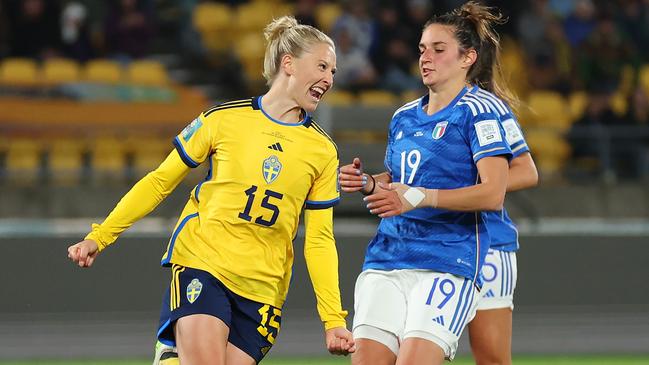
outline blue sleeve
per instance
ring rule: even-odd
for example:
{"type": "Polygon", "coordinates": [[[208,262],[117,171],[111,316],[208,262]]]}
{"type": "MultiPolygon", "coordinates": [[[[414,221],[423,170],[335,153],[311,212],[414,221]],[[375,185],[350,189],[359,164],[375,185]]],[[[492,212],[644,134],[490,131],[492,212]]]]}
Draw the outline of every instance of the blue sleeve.
{"type": "Polygon", "coordinates": [[[523,134],[519,124],[513,116],[510,115],[502,121],[502,125],[505,132],[506,140],[509,145],[512,152],[512,158],[515,158],[526,152],[530,151],[523,134]]]}
{"type": "Polygon", "coordinates": [[[494,113],[482,113],[475,116],[471,117],[468,133],[474,162],[476,163],[481,159],[485,157],[498,156],[503,156],[511,161],[512,153],[510,148],[504,137],[505,133],[499,118],[494,113]]]}

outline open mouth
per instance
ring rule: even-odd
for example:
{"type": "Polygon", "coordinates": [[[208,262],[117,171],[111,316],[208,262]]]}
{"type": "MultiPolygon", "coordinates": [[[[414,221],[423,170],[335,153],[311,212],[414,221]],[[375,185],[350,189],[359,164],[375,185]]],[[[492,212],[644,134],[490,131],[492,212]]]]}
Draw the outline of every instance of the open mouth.
{"type": "Polygon", "coordinates": [[[318,86],[315,86],[309,89],[309,93],[316,101],[320,101],[322,97],[326,90],[318,86]]]}

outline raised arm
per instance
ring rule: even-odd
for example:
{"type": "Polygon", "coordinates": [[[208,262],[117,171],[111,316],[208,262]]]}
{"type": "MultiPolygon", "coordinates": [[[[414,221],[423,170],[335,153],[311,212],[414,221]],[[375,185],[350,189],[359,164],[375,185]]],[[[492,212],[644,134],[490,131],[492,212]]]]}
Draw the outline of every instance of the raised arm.
{"type": "Polygon", "coordinates": [[[328,351],[334,354],[346,354],[355,351],[354,342],[351,334],[346,328],[345,318],[348,312],[342,309],[339,286],[338,263],[338,257],[333,234],[333,207],[324,209],[305,209],[305,215],[306,235],[304,249],[305,260],[314,289],[317,301],[317,309],[325,329],[325,339],[328,351]]]}
{"type": "Polygon", "coordinates": [[[99,252],[117,240],[120,234],[137,221],[149,213],[172,192],[188,173],[190,169],[182,160],[177,151],[172,151],[157,169],[148,174],[135,184],[131,189],[119,202],[102,224],[93,224],[91,232],[86,236],[84,240],[68,248],[68,257],[82,267],[90,267],[99,252]]]}

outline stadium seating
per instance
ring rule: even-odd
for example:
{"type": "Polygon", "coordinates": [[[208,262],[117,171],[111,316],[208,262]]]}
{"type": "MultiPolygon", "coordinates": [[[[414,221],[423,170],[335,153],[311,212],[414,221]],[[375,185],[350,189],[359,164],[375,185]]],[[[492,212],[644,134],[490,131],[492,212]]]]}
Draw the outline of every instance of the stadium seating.
{"type": "Polygon", "coordinates": [[[48,165],[49,180],[58,185],[73,185],[78,183],[82,176],[84,168],[84,153],[86,149],[86,145],[84,141],[79,139],[61,138],[55,138],[50,142],[47,157],[48,165]]]}
{"type": "Polygon", "coordinates": [[[625,65],[622,69],[620,77],[620,83],[618,88],[618,92],[622,93],[624,95],[629,95],[633,90],[636,84],[636,77],[637,77],[635,68],[631,65],[625,65]]]}
{"type": "Polygon", "coordinates": [[[169,79],[165,67],[159,62],[152,60],[137,60],[139,61],[134,61],[129,64],[126,71],[128,81],[133,84],[144,85],[163,86],[169,84],[169,79]]]}
{"type": "Polygon", "coordinates": [[[55,59],[49,59],[44,61],[42,67],[42,80],[47,84],[58,84],[68,82],[75,82],[80,80],[81,76],[81,69],[79,64],[75,61],[70,59],[57,58],[55,59]]]}
{"type": "Polygon", "coordinates": [[[541,174],[547,177],[555,177],[561,172],[570,153],[570,148],[568,143],[559,131],[552,129],[531,129],[526,131],[526,140],[532,152],[538,168],[541,174]]]}
{"type": "Polygon", "coordinates": [[[86,81],[103,83],[112,83],[110,84],[118,83],[123,81],[123,71],[119,63],[105,59],[101,59],[97,60],[92,60],[87,62],[84,68],[84,78],[86,81]]]}
{"type": "Polygon", "coordinates": [[[527,82],[527,68],[525,64],[524,53],[515,41],[509,37],[505,37],[502,43],[502,47],[501,59],[503,74],[506,83],[518,96],[527,95],[529,91],[529,86],[527,82]]]}
{"type": "Polygon", "coordinates": [[[128,149],[132,155],[132,167],[133,178],[140,178],[149,172],[157,168],[164,159],[173,149],[172,138],[160,137],[152,137],[134,137],[127,140],[128,149]]]}
{"type": "Polygon", "coordinates": [[[33,138],[10,138],[7,142],[5,164],[5,172],[8,180],[15,183],[24,184],[33,184],[37,181],[42,170],[43,148],[41,141],[33,138]]]}
{"type": "Polygon", "coordinates": [[[203,45],[208,49],[214,51],[222,51],[227,49],[231,44],[233,20],[234,13],[228,5],[210,2],[202,2],[196,6],[193,15],[193,25],[201,35],[203,45]]]}
{"type": "Polygon", "coordinates": [[[90,147],[92,176],[94,181],[98,182],[111,181],[121,181],[125,178],[126,166],[126,151],[124,142],[117,138],[113,137],[98,137],[91,143],[90,147]]]}
{"type": "Polygon", "coordinates": [[[619,91],[614,93],[611,97],[611,107],[613,111],[616,115],[621,116],[625,115],[628,109],[628,102],[626,94],[619,91]]]}
{"type": "Polygon", "coordinates": [[[649,63],[643,65],[640,69],[639,74],[639,83],[642,87],[647,95],[648,93],[649,95],[649,63]]]}
{"type": "Polygon", "coordinates": [[[254,82],[263,80],[262,72],[265,48],[265,41],[260,32],[250,32],[240,37],[235,44],[235,51],[239,58],[243,66],[244,72],[247,79],[254,82]]]}
{"type": "Polygon", "coordinates": [[[331,106],[350,106],[355,102],[356,98],[353,93],[347,91],[341,90],[331,90],[326,93],[323,100],[324,103],[331,106]]]}
{"type": "Polygon", "coordinates": [[[250,32],[256,32],[261,33],[265,26],[273,20],[273,18],[278,18],[284,15],[291,15],[293,10],[291,5],[282,3],[278,4],[262,1],[253,1],[255,2],[245,3],[237,7],[234,25],[235,34],[242,34],[250,32]]]}
{"type": "Polygon", "coordinates": [[[36,84],[38,81],[38,66],[34,60],[22,58],[7,58],[0,66],[0,83],[7,85],[27,86],[36,84]]]}
{"type": "Polygon", "coordinates": [[[317,7],[315,12],[315,16],[317,23],[321,30],[329,34],[335,22],[342,13],[342,8],[338,3],[332,2],[321,2],[317,7]]]}
{"type": "Polygon", "coordinates": [[[531,111],[522,113],[526,117],[521,120],[530,125],[540,127],[553,129],[560,132],[564,132],[569,129],[572,122],[570,108],[568,102],[564,99],[562,95],[556,92],[548,91],[532,91],[527,102],[531,111]]]}
{"type": "Polygon", "coordinates": [[[586,92],[582,91],[575,91],[569,95],[568,100],[569,107],[570,111],[570,117],[573,122],[577,120],[582,117],[585,111],[588,104],[588,96],[586,92]]]}
{"type": "Polygon", "coordinates": [[[425,95],[425,91],[419,90],[410,90],[412,91],[407,91],[402,93],[400,97],[403,104],[411,102],[425,95]]]}
{"type": "Polygon", "coordinates": [[[387,91],[379,90],[370,90],[359,93],[359,101],[366,106],[397,106],[399,103],[399,99],[392,93],[387,91]]]}

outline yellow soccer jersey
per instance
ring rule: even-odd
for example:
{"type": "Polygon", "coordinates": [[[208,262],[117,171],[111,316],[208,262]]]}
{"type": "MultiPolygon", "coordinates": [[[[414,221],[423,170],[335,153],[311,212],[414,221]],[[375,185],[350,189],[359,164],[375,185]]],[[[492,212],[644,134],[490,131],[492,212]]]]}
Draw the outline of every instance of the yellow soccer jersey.
{"type": "Polygon", "coordinates": [[[294,254],[292,242],[296,235],[300,213],[303,207],[308,209],[329,208],[340,200],[337,185],[338,156],[336,146],[326,133],[307,116],[300,124],[283,123],[268,116],[261,107],[261,96],[247,100],[228,102],[205,111],[182,131],[174,140],[174,144],[183,161],[192,168],[207,160],[210,166],[206,179],[194,188],[173,233],[161,263],[167,265],[172,263],[208,271],[220,280],[231,290],[249,299],[281,307],[287,294],[294,254]]]}

